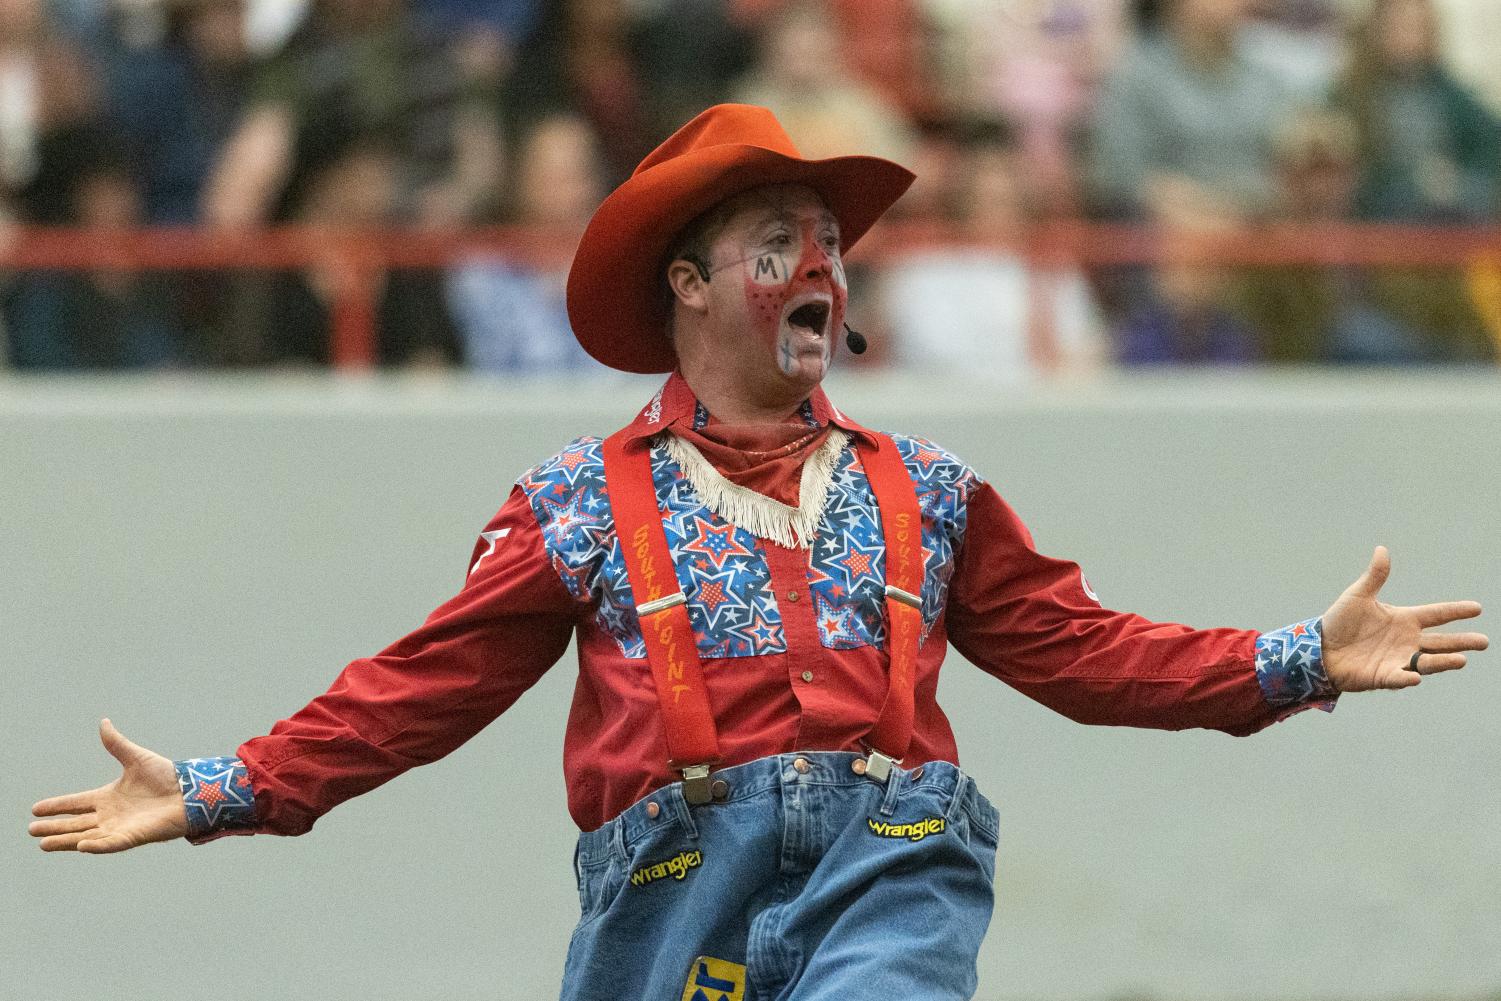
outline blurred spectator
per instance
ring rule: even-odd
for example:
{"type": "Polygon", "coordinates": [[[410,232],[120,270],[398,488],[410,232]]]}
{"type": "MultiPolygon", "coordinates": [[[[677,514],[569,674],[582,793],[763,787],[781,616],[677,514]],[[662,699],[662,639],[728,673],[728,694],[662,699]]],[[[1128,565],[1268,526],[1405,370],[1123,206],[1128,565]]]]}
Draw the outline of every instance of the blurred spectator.
{"type": "MultiPolygon", "coordinates": [[[[474,259],[457,267],[449,278],[447,294],[470,368],[487,372],[527,373],[582,368],[605,369],[588,357],[571,333],[565,302],[567,267],[535,267],[499,259],[474,259]]],[[[510,218],[519,224],[545,227],[571,243],[577,239],[604,194],[596,140],[587,122],[578,116],[555,116],[540,123],[524,141],[515,173],[515,201],[510,218]]]]}
{"type": "Polygon", "coordinates": [[[952,120],[928,123],[917,130],[908,165],[915,175],[912,185],[885,218],[924,222],[947,223],[957,221],[958,207],[954,203],[959,183],[958,175],[963,168],[964,142],[959,129],[952,120]]]}
{"type": "Polygon", "coordinates": [[[1369,12],[1357,27],[1352,44],[1349,68],[1339,88],[1338,101],[1356,121],[1364,167],[1357,201],[1362,215],[1372,219],[1428,222],[1489,220],[1495,217],[1501,174],[1501,125],[1439,64],[1437,19],[1430,0],[1375,0],[1369,12]]]}
{"type": "Polygon", "coordinates": [[[1298,100],[1311,104],[1325,101],[1342,66],[1349,4],[1343,0],[1254,0],[1249,18],[1241,35],[1240,43],[1248,60],[1265,67],[1285,85],[1298,100]]]}
{"type": "Polygon", "coordinates": [[[638,0],[636,5],[642,12],[634,29],[634,54],[642,72],[652,140],[665,137],[709,106],[726,100],[732,82],[751,69],[754,53],[752,36],[730,16],[730,3],[699,0],[638,0]]]}
{"type": "Polygon", "coordinates": [[[837,32],[821,5],[798,1],[768,19],[761,28],[761,64],[735,89],[734,100],[771,108],[803,155],[815,159],[847,154],[877,155],[902,163],[910,162],[915,139],[902,113],[876,91],[852,77],[845,65],[837,32]]]}
{"type": "MultiPolygon", "coordinates": [[[[1345,265],[1296,265],[1252,270],[1242,279],[1241,298],[1247,318],[1259,327],[1268,361],[1308,363],[1331,361],[1367,363],[1398,363],[1430,360],[1431,353],[1422,336],[1381,307],[1381,281],[1366,270],[1345,265]]],[[[1302,224],[1342,224],[1352,219],[1358,167],[1356,129],[1346,117],[1327,112],[1309,112],[1290,124],[1279,137],[1277,152],[1281,219],[1302,224]]]]}
{"type": "Polygon", "coordinates": [[[1501,5],[1492,0],[1436,0],[1435,6],[1442,34],[1442,54],[1444,63],[1464,85],[1472,89],[1492,114],[1501,114],[1501,59],[1497,59],[1497,39],[1501,37],[1501,5]]]}
{"type": "MultiPolygon", "coordinates": [[[[88,271],[44,271],[21,275],[11,299],[8,320],[11,364],[21,369],[67,369],[160,367],[185,362],[187,353],[167,285],[159,275],[111,269],[88,271]]],[[[123,157],[107,155],[111,143],[96,138],[94,160],[78,169],[67,193],[68,214],[65,221],[88,231],[88,239],[107,240],[111,233],[138,227],[144,221],[144,191],[123,157]]]]}
{"type": "MultiPolygon", "coordinates": [[[[352,146],[309,179],[295,218],[300,223],[338,233],[376,232],[391,225],[400,203],[403,166],[398,155],[373,143],[352,146]]],[[[374,275],[376,358],[381,365],[419,367],[456,364],[461,355],[436,277],[424,271],[395,270],[374,275]]],[[[299,363],[328,364],[332,308],[344,282],[351,280],[336,261],[324,267],[277,277],[266,289],[254,326],[264,336],[260,360],[280,364],[299,363]]]]}
{"type": "Polygon", "coordinates": [[[1287,111],[1288,87],[1268,70],[1243,58],[1236,42],[1246,22],[1249,0],[1165,0],[1160,28],[1145,35],[1122,60],[1105,85],[1096,113],[1093,177],[1098,197],[1108,214],[1151,218],[1176,224],[1241,220],[1266,210],[1272,201],[1271,143],[1276,126],[1287,111]]]}
{"type": "MultiPolygon", "coordinates": [[[[1162,0],[1146,33],[1110,75],[1097,108],[1092,170],[1099,207],[1108,216],[1156,223],[1184,236],[1229,232],[1272,210],[1276,191],[1272,160],[1273,135],[1288,111],[1288,86],[1268,69],[1245,58],[1240,47],[1252,0],[1162,0]]],[[[1253,331],[1228,308],[1233,281],[1223,268],[1179,260],[1148,275],[1133,267],[1102,274],[1103,290],[1115,316],[1120,317],[1118,355],[1127,362],[1227,362],[1251,360],[1258,356],[1253,331]]]]}
{"type": "Polygon", "coordinates": [[[290,207],[303,200],[303,188],[327,167],[362,145],[377,144],[392,151],[394,218],[428,227],[457,226],[487,213],[497,188],[502,161],[493,94],[484,92],[484,82],[469,78],[446,39],[421,27],[403,0],[315,0],[308,19],[256,82],[244,119],[227,144],[205,195],[206,218],[222,226],[251,225],[285,217],[290,207]]]}
{"type": "MultiPolygon", "coordinates": [[[[925,0],[822,0],[818,5],[837,34],[834,43],[851,75],[880,94],[884,102],[901,110],[907,116],[924,122],[958,110],[949,106],[950,95],[936,90],[932,77],[930,22],[925,0]]],[[[738,20],[758,30],[792,6],[803,4],[808,0],[729,0],[727,5],[738,20]]],[[[982,0],[993,9],[993,0],[982,0]]]]}
{"type": "Polygon", "coordinates": [[[1234,364],[1258,361],[1263,357],[1255,330],[1225,303],[1229,296],[1230,280],[1222,270],[1172,264],[1159,268],[1150,295],[1132,308],[1116,332],[1118,362],[1128,365],[1197,364],[1234,364]]]}
{"type": "Polygon", "coordinates": [[[905,255],[883,271],[881,307],[893,330],[894,362],[932,370],[1017,382],[1037,374],[1087,370],[1102,354],[1098,312],[1082,274],[1070,267],[1034,270],[1023,251],[1030,202],[1021,155],[1001,131],[990,130],[966,144],[953,175],[957,186],[951,195],[962,245],[924,250],[905,255]]]}
{"type": "Polygon", "coordinates": [[[608,181],[612,186],[627,178],[640,160],[658,143],[651,128],[647,86],[632,45],[632,24],[624,0],[548,0],[533,42],[522,53],[507,86],[505,98],[508,133],[512,139],[526,134],[540,119],[574,109],[588,120],[598,137],[608,181]]]}
{"type": "Polygon", "coordinates": [[[1092,110],[1100,82],[1128,39],[1125,0],[1020,0],[1002,5],[991,0],[923,0],[924,10],[936,29],[941,89],[956,112],[973,117],[1004,116],[1020,130],[1020,149],[1047,214],[1073,213],[1077,206],[1074,178],[1077,139],[1092,110]]]}
{"type": "Polygon", "coordinates": [[[165,30],[161,44],[124,50],[112,60],[107,78],[106,114],[113,130],[129,143],[145,185],[147,219],[151,224],[182,225],[197,221],[203,186],[223,145],[239,120],[250,80],[250,58],[246,42],[245,0],[164,0],[165,30]]]}
{"type": "Polygon", "coordinates": [[[70,197],[79,176],[87,166],[94,136],[90,129],[96,98],[91,69],[79,52],[49,23],[42,0],[0,0],[0,219],[11,217],[38,223],[60,223],[71,215],[70,197]]]}
{"type": "Polygon", "coordinates": [[[540,12],[540,0],[414,0],[416,9],[424,22],[453,38],[480,38],[485,46],[495,46],[507,61],[510,53],[527,43],[536,27],[540,12]]]}

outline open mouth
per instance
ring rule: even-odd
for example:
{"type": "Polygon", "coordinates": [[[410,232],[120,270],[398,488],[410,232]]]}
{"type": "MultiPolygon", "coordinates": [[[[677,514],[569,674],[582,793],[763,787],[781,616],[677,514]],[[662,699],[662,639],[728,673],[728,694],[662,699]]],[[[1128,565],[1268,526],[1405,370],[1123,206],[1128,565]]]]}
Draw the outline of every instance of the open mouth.
{"type": "Polygon", "coordinates": [[[829,303],[814,301],[802,305],[792,311],[787,318],[789,326],[806,329],[816,336],[821,336],[825,334],[825,329],[830,313],[829,303]]]}

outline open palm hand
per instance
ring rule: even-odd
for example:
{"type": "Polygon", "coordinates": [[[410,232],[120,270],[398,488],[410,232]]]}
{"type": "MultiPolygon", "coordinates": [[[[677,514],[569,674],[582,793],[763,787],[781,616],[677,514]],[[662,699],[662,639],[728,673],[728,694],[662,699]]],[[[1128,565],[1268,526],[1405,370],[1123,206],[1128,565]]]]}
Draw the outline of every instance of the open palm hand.
{"type": "Polygon", "coordinates": [[[34,816],[54,818],[31,822],[28,833],[41,839],[40,846],[43,851],[76,851],[94,854],[114,853],[149,843],[185,836],[189,827],[174,765],[170,760],[129,741],[105,718],[100,724],[100,738],[107,751],[122,765],[122,774],[117,780],[96,789],[42,800],[32,807],[34,816]]]}
{"type": "Polygon", "coordinates": [[[1385,547],[1377,547],[1367,571],[1336,600],[1323,617],[1323,655],[1325,670],[1336,689],[1349,692],[1410,687],[1419,684],[1422,676],[1462,668],[1466,663],[1465,650],[1483,650],[1489,645],[1487,636],[1479,632],[1447,633],[1433,631],[1436,626],[1481,615],[1481,606],[1475,601],[1455,601],[1415,606],[1395,606],[1379,601],[1377,595],[1390,574],[1390,557],[1385,547]],[[1413,653],[1422,651],[1412,671],[1413,653]]]}

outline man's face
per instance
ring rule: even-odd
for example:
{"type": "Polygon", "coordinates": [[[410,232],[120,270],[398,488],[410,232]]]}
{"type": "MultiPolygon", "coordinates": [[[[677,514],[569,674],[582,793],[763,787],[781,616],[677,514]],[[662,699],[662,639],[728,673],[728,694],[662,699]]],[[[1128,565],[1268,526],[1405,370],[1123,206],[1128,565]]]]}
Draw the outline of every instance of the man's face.
{"type": "Polygon", "coordinates": [[[809,389],[818,384],[829,370],[837,332],[842,329],[847,297],[838,223],[813,189],[795,184],[760,187],[739,195],[728,204],[729,216],[708,251],[712,280],[708,288],[711,315],[725,363],[743,366],[748,377],[758,381],[774,378],[809,389]]]}

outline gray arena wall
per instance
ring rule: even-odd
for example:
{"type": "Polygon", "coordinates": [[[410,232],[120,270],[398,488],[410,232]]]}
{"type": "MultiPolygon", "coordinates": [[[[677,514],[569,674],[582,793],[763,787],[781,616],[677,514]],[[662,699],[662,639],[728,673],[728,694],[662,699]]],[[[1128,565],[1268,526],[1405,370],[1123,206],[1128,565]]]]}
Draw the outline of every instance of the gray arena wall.
{"type": "MultiPolygon", "coordinates": [[[[574,669],[571,653],[510,712],[453,755],[333,811],[308,836],[160,845],[118,856],[42,855],[24,831],[34,799],[101,784],[117,774],[95,733],[106,714],[131,738],[172,757],[227,753],[324,689],[343,664],[400,636],[461,584],[475,536],[520,473],[578,435],[614,430],[648,397],[654,381],[522,385],[442,379],[166,379],[0,382],[0,618],[5,684],[0,706],[0,799],[9,831],[0,841],[0,997],[26,999],[103,992],[112,998],[526,999],[554,997],[576,907],[559,752],[574,669]]],[[[997,910],[980,963],[981,999],[1355,999],[1501,997],[1501,648],[1411,691],[1345,697],[1334,714],[1305,713],[1252,738],[1081,727],[1031,702],[951,655],[941,692],[969,769],[1002,812],[997,910]]],[[[1270,628],[1321,613],[1383,542],[1394,554],[1386,600],[1403,603],[1471,596],[1489,605],[1478,627],[1501,635],[1501,381],[1488,374],[1178,374],[1034,388],[894,378],[834,383],[833,400],[866,424],[930,436],[969,460],[1021,512],[1042,551],[1079,560],[1106,605],[1191,624],[1270,628]]]]}

